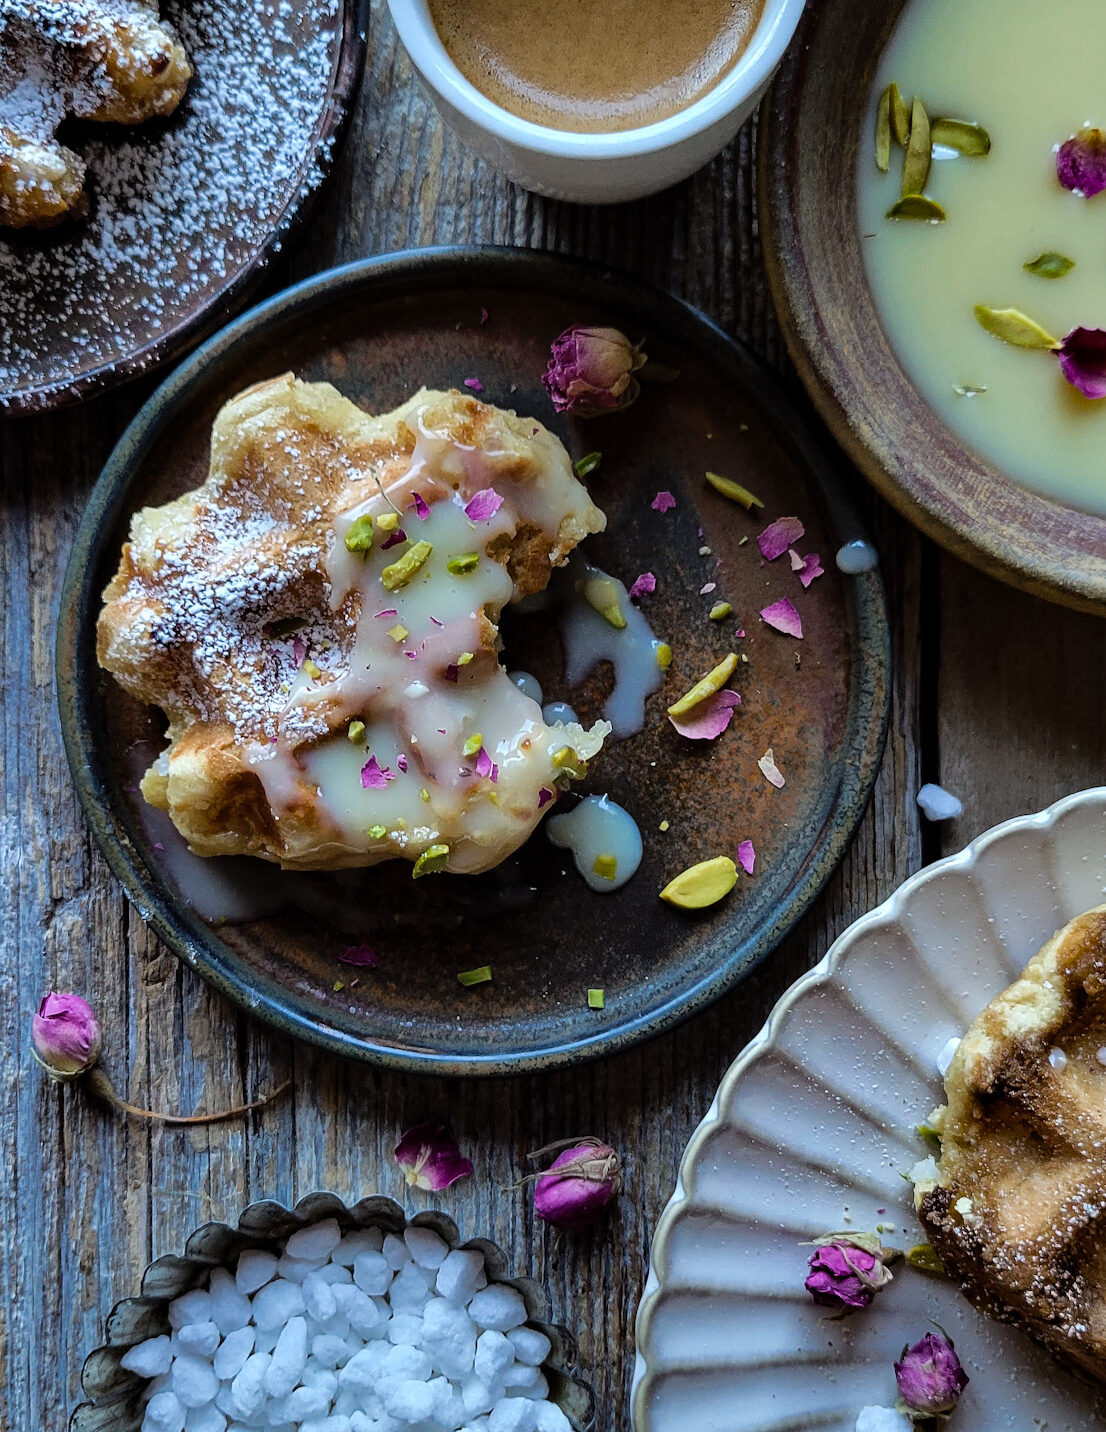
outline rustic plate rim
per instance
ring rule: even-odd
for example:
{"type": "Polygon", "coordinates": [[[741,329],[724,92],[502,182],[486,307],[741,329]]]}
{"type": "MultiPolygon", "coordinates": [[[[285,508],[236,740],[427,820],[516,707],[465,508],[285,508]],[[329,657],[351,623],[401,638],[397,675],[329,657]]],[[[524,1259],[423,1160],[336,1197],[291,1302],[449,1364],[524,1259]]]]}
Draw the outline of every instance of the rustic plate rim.
{"type": "MultiPolygon", "coordinates": [[[[541,1046],[458,1055],[352,1036],[303,1010],[285,988],[252,972],[195,917],[166,883],[148,875],[113,804],[89,714],[94,697],[94,653],[90,660],[88,632],[94,629],[101,594],[90,583],[98,566],[99,534],[113,529],[128,499],[133,471],[172,414],[215,364],[226,362],[238,343],[253,343],[268,325],[347,291],[362,293],[406,281],[532,286],[552,277],[610,283],[616,274],[609,266],[527,249],[458,246],[404,251],[365,259],[309,277],[240,316],[186,359],[159,387],[128,426],[102,471],[78,525],[61,590],[55,654],[58,701],[64,746],[78,797],[102,852],[134,907],[168,948],[235,1004],[280,1029],[335,1053],[402,1070],[443,1075],[508,1075],[572,1064],[626,1049],[684,1021],[734,986],[772,952],[805,915],[840,863],[864,814],[880,768],[889,723],[891,696],[890,629],[880,569],[852,578],[845,592],[853,667],[842,753],[843,778],[829,815],[780,909],[743,958],[740,947],[708,976],[641,1015],[588,1037],[545,1041],[541,1046]]],[[[838,476],[838,466],[813,423],[764,362],[691,305],[628,275],[617,280],[647,300],[673,324],[729,356],[775,429],[786,413],[788,440],[802,456],[808,478],[833,504],[850,536],[864,536],[864,525],[838,476]]]]}
{"type": "Polygon", "coordinates": [[[69,380],[65,379],[0,394],[0,421],[60,410],[117,387],[186,353],[215,332],[255,294],[274,258],[296,237],[318,204],[338,158],[364,70],[370,0],[339,0],[341,10],[336,49],[332,51],[332,81],[309,154],[316,160],[313,173],[303,173],[294,190],[290,190],[280,216],[255,254],[226,285],[214,289],[195,312],[118,360],[103,363],[69,380]]]}
{"type": "MultiPolygon", "coordinates": [[[[826,6],[809,8],[760,111],[757,152],[758,211],[769,290],[789,355],[817,411],[848,458],[886,500],[923,533],[950,552],[998,580],[1059,604],[1100,615],[1106,614],[1106,568],[1098,575],[1058,572],[1049,561],[1039,518],[1050,511],[1077,515],[1089,525],[1086,551],[1106,552],[1106,519],[1054,500],[1008,478],[946,427],[950,441],[987,471],[987,488],[1010,496],[1012,487],[1022,506],[1016,555],[1008,539],[980,524],[960,526],[943,515],[928,498],[928,490],[913,478],[910,466],[897,448],[878,455],[863,437],[868,420],[849,390],[841,391],[828,358],[834,345],[816,340],[815,329],[826,334],[833,331],[806,270],[796,215],[798,183],[788,158],[788,137],[794,133],[794,117],[783,102],[790,77],[798,78],[817,52],[817,27],[826,6]]],[[[855,208],[855,192],[848,201],[855,208]]]]}

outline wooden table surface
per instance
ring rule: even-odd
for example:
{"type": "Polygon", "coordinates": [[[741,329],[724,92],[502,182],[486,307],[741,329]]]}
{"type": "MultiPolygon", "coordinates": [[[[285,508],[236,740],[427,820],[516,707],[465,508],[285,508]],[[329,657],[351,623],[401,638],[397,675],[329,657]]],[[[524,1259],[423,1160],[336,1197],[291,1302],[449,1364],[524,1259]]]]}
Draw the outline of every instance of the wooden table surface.
{"type": "MultiPolygon", "coordinates": [[[[406,1191],[390,1155],[398,1132],[418,1120],[448,1116],[475,1163],[476,1176],[437,1198],[468,1234],[490,1235],[549,1289],[557,1318],[579,1333],[582,1369],[599,1393],[597,1432],[628,1432],[634,1320],[655,1223],[674,1184],[679,1157],[724,1072],[782,992],[852,920],[882,900],[925,862],[958,848],[990,825],[1101,781],[1106,770],[1106,624],[1003,588],[935,549],[866,491],[888,587],[896,666],[890,737],[873,800],[842,867],[800,930],[738,991],[678,1030],[624,1056],[571,1071],[492,1083],[434,1081],[344,1063],[272,1033],[217,997],[152,938],[122,895],[87,831],[69,779],[55,712],[51,656],[60,582],[78,513],[112,445],[154,384],[146,379],[78,408],[0,428],[4,684],[0,1009],[3,1018],[0,1207],[0,1425],[15,1432],[62,1429],[79,1396],[79,1369],[115,1300],[133,1293],[146,1262],[181,1245],[191,1228],[263,1196],[289,1202],[320,1187],[350,1198],[386,1191],[418,1210],[433,1197],[406,1191]],[[241,1121],[188,1131],[120,1119],[76,1089],[50,1085],[29,1058],[29,1021],[40,996],[50,988],[79,991],[94,1000],[105,1028],[104,1065],[125,1097],[148,1107],[189,1112],[247,1099],[290,1077],[295,1091],[270,1109],[241,1121]],[[627,1189],[613,1216],[592,1235],[563,1238],[533,1220],[526,1195],[511,1191],[525,1150],[586,1131],[603,1135],[624,1154],[627,1189]],[[963,818],[937,827],[920,824],[914,794],[924,780],[940,781],[964,799],[963,818]]],[[[508,184],[444,129],[417,87],[382,3],[374,3],[365,80],[350,134],[318,218],[268,279],[266,290],[359,256],[436,243],[501,243],[556,250],[607,261],[690,300],[786,372],[786,362],[762,274],[755,209],[752,123],[716,161],[681,187],[639,204],[596,210],[543,201],[508,184]]]]}

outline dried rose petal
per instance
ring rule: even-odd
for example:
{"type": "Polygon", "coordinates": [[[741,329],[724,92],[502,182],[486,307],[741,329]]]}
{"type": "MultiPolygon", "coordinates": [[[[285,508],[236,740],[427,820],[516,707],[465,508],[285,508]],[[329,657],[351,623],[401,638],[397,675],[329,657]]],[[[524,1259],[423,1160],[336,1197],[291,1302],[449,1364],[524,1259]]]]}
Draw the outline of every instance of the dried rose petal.
{"type": "Polygon", "coordinates": [[[539,811],[548,803],[554,799],[554,793],[550,788],[542,787],[538,793],[538,805],[539,811]]]}
{"type": "Polygon", "coordinates": [[[374,618],[390,617],[398,615],[398,611],[394,608],[382,609],[374,614],[374,618]]]}
{"type": "Polygon", "coordinates": [[[414,493],[411,506],[420,520],[426,521],[430,514],[430,507],[418,493],[414,493]]]}
{"type": "Polygon", "coordinates": [[[441,1191],[473,1173],[471,1162],[461,1154],[457,1142],[447,1125],[440,1123],[425,1123],[411,1128],[402,1135],[394,1150],[396,1161],[403,1169],[408,1184],[429,1191],[441,1191]]]}
{"type": "Polygon", "coordinates": [[[387,550],[400,543],[408,540],[406,532],[402,528],[398,528],[381,543],[381,550],[387,550]]]}
{"type": "Polygon", "coordinates": [[[305,642],[300,637],[296,637],[293,642],[293,658],[297,666],[301,666],[306,657],[307,649],[305,642]]]}
{"type": "Polygon", "coordinates": [[[361,771],[361,783],[363,788],[367,789],[384,790],[389,782],[396,779],[395,775],[389,768],[380,766],[375,755],[371,755],[361,771]]]}
{"type": "Polygon", "coordinates": [[[755,849],[752,841],[747,839],[739,843],[737,850],[738,862],[748,875],[752,875],[754,871],[755,859],[755,849]]]}
{"type": "Polygon", "coordinates": [[[455,664],[450,663],[446,666],[443,673],[443,678],[448,681],[454,684],[458,683],[459,671],[459,667],[455,664]]]}
{"type": "Polygon", "coordinates": [[[493,769],[493,764],[491,758],[484,747],[481,746],[476,756],[475,769],[477,776],[482,779],[486,779],[490,776],[493,769]]]}
{"type": "Polygon", "coordinates": [[[758,535],[757,542],[762,555],[766,561],[774,561],[804,536],[805,529],[798,517],[788,516],[779,519],[771,524],[758,535]]]}
{"type": "Polygon", "coordinates": [[[401,773],[406,773],[408,769],[408,761],[406,755],[402,753],[397,756],[397,767],[401,773]]]}
{"type": "Polygon", "coordinates": [[[1066,336],[1056,351],[1064,378],[1088,399],[1097,400],[1106,398],[1106,330],[1077,327],[1066,336]]]}
{"type": "Polygon", "coordinates": [[[368,968],[374,968],[378,966],[379,960],[378,956],[373,948],[366,945],[350,947],[336,957],[338,962],[347,965],[368,968]]]}
{"type": "Polygon", "coordinates": [[[761,610],[760,614],[765,623],[783,633],[798,638],[803,638],[801,619],[797,610],[789,598],[783,598],[761,610]]]}
{"type": "Polygon", "coordinates": [[[1106,189],[1106,133],[1097,127],[1085,127],[1062,144],[1057,153],[1056,165],[1059,182],[1066,189],[1085,198],[1092,197],[1106,189]]]}
{"type": "Polygon", "coordinates": [[[657,493],[651,505],[652,510],[662,513],[667,512],[676,506],[676,500],[674,496],[670,491],[662,490],[657,493]]]}
{"type": "Polygon", "coordinates": [[[650,572],[644,572],[637,577],[628,592],[629,599],[635,599],[644,594],[652,594],[656,588],[656,576],[650,572]]]}
{"type": "Polygon", "coordinates": [[[475,392],[481,392],[484,390],[482,382],[477,377],[471,377],[463,380],[466,387],[475,392]]]}
{"type": "Polygon", "coordinates": [[[807,554],[803,562],[802,570],[798,572],[799,579],[804,589],[808,588],[814,580],[825,573],[818,553],[812,552],[807,554]]]}
{"type": "Polygon", "coordinates": [[[490,520],[502,505],[504,498],[493,488],[486,488],[474,494],[465,507],[465,514],[472,522],[486,521],[490,520]]]}
{"type": "Polygon", "coordinates": [[[782,788],[785,784],[785,777],[776,764],[772,747],[768,749],[759,759],[757,765],[767,780],[776,788],[782,788]]]}
{"type": "Polygon", "coordinates": [[[670,722],[681,735],[694,740],[714,740],[726,730],[732,719],[734,709],[742,702],[738,693],[728,689],[722,689],[707,696],[683,716],[669,716],[670,722]]]}

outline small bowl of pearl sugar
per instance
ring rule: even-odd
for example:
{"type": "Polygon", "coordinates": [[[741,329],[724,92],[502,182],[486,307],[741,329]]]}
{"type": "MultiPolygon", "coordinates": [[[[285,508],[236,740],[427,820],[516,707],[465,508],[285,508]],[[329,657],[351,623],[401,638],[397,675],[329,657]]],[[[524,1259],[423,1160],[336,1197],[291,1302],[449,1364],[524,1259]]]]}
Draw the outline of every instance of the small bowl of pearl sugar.
{"type": "Polygon", "coordinates": [[[106,1320],[107,1343],[87,1358],[80,1378],[87,1400],[73,1412],[69,1432],[353,1432],[587,1432],[594,1419],[594,1395],[574,1373],[575,1345],[566,1331],[550,1323],[548,1297],[533,1280],[508,1277],[506,1255],[490,1240],[462,1240],[456,1225],[441,1212],[423,1212],[408,1220],[397,1202],[374,1195],[349,1208],[333,1194],[311,1194],[290,1210],[272,1202],[251,1204],[234,1227],[210,1222],[190,1235],[183,1256],[165,1256],[148,1266],[139,1297],[118,1303],[106,1320]]]}

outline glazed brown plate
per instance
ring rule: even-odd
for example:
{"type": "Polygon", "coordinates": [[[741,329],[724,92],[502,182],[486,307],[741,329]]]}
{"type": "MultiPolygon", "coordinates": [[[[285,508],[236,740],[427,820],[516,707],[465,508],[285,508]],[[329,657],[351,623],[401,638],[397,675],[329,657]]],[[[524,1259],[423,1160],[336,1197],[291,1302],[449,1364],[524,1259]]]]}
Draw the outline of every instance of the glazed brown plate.
{"type": "MultiPolygon", "coordinates": [[[[866,802],[882,751],[888,703],[889,632],[879,572],[847,579],[834,568],[833,553],[862,528],[807,419],[759,362],[683,303],[606,271],[523,250],[438,250],[367,261],[308,280],[248,314],[196,353],[156,393],[118,444],[80,523],[62,598],[56,662],[63,727],[73,776],[96,836],[134,903],[173,950],[229,996],[280,1027],[345,1053],[412,1069],[501,1073],[585,1057],[639,1040],[685,1017],[741,978],[802,916],[841,858],[866,802]],[[433,876],[414,885],[406,861],[339,875],[287,875],[254,860],[196,862],[140,801],[135,778],[161,746],[161,718],[132,701],[95,663],[95,617],[134,510],[176,497],[205,478],[211,422],[220,404],[246,385],[291,368],[307,379],[328,379],[369,411],[386,412],[422,384],[445,388],[478,378],[485,399],[535,416],[560,434],[574,457],[601,448],[602,468],[589,482],[609,528],[585,544],[589,559],[631,583],[642,570],[655,571],[658,588],[642,609],[676,654],[666,686],[648,702],[644,730],[597,757],[584,789],[608,793],[640,822],[645,848],[640,871],[616,893],[593,894],[540,828],[517,855],[486,876],[433,876]],[[680,370],[675,383],[649,387],[628,413],[587,422],[558,419],[540,381],[552,338],[572,322],[613,324],[646,341],[653,360],[680,370]],[[734,646],[749,659],[739,670],[743,702],[729,730],[714,744],[677,736],[663,708],[734,646]],[[719,905],[695,915],[661,903],[657,893],[680,870],[748,839],[757,850],[756,872],[719,905]],[[804,593],[786,557],[765,565],[754,538],[769,519],[794,513],[807,525],[803,549],[821,552],[827,571],[804,593]],[[765,500],[764,514],[749,514],[705,485],[706,468],[738,477],[765,500]],[[180,891],[199,867],[223,884],[209,912],[236,918],[208,925],[180,891]],[[788,595],[803,615],[802,642],[765,627],[757,612],[788,595]],[[336,957],[361,942],[378,951],[377,969],[351,969],[336,957]],[[788,784],[769,786],[756,762],[770,745],[788,784]],[[457,973],[490,964],[493,982],[462,989],[457,973]],[[735,609],[729,622],[709,621],[710,606],[724,597],[735,609]],[[659,489],[674,493],[676,508],[661,514],[651,504],[659,489]],[[588,1008],[587,990],[605,989],[605,1009],[588,1008]]],[[[533,670],[549,698],[570,698],[585,725],[597,717],[611,681],[605,668],[571,692],[564,687],[556,619],[534,614],[504,623],[507,666],[533,670]]]]}
{"type": "Polygon", "coordinates": [[[857,4],[855,0],[811,0],[795,41],[775,81],[762,116],[759,162],[760,204],[768,278],[791,355],[819,411],[846,452],[884,496],[930,537],[990,574],[1036,594],[1084,610],[1106,612],[1106,519],[1078,511],[1021,487],[960,441],[920,396],[881,328],[865,272],[856,202],[862,124],[879,58],[906,1],[857,4]],[[812,142],[812,136],[834,136],[833,143],[812,142]]]}
{"type": "Polygon", "coordinates": [[[39,411],[74,402],[179,354],[212,331],[249,297],[267,261],[292,230],[329,169],[364,57],[365,0],[303,0],[295,5],[275,5],[269,0],[163,0],[162,15],[175,26],[189,53],[195,74],[174,116],[133,127],[69,123],[59,137],[87,161],[88,213],[44,232],[0,228],[0,415],[39,411]]]}

